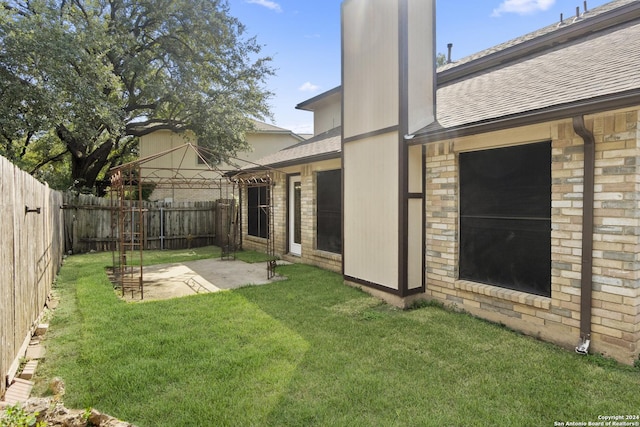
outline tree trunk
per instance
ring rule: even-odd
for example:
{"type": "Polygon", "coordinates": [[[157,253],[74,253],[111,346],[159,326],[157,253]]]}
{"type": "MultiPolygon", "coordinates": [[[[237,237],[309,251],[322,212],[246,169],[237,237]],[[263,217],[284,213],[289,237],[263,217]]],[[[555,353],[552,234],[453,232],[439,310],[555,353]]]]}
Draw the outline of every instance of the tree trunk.
{"type": "Polygon", "coordinates": [[[101,144],[93,151],[89,152],[92,144],[82,141],[78,138],[64,126],[57,127],[57,135],[68,148],[71,154],[72,178],[74,182],[73,187],[82,192],[92,191],[96,186],[96,181],[98,176],[105,166],[109,164],[108,158],[114,144],[111,138],[101,144]]]}

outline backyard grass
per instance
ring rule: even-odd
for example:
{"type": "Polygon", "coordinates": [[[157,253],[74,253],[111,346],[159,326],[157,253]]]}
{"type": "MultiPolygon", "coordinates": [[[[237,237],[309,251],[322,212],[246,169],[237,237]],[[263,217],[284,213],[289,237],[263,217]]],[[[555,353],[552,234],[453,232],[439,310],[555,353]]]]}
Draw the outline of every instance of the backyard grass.
{"type": "MultiPolygon", "coordinates": [[[[47,358],[38,370],[36,392],[45,394],[45,385],[52,376],[61,376],[66,384],[65,406],[79,408],[92,407],[140,426],[284,426],[399,426],[553,426],[555,422],[597,422],[599,415],[640,415],[640,370],[592,356],[580,356],[461,313],[430,306],[404,311],[384,304],[362,292],[343,285],[340,275],[308,266],[294,265],[277,268],[290,279],[266,285],[156,302],[126,303],[117,298],[103,270],[110,262],[110,253],[69,256],[54,287],[62,299],[51,319],[46,339],[47,358]]],[[[145,263],[191,260],[189,251],[165,251],[161,254],[145,253],[145,263]]]]}
{"type": "MultiPolygon", "coordinates": [[[[203,247],[177,250],[165,250],[145,251],[143,254],[143,263],[146,265],[151,265],[168,263],[186,261],[192,261],[211,258],[217,258],[221,256],[221,248],[214,246],[203,247]]],[[[250,263],[265,262],[269,259],[266,254],[254,251],[238,251],[235,255],[236,259],[250,263]]],[[[135,265],[139,265],[139,258],[133,255],[131,261],[135,265]]],[[[112,262],[111,258],[104,260],[110,265],[112,262]]]]}

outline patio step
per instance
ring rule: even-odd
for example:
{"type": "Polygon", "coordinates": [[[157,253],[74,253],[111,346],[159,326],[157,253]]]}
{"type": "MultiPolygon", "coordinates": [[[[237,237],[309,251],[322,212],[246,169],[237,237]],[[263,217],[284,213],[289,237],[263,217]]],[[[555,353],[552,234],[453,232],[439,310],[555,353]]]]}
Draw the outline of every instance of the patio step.
{"type": "Polygon", "coordinates": [[[32,344],[28,346],[25,354],[25,358],[28,360],[39,359],[43,359],[45,355],[45,349],[42,345],[38,343],[39,344],[32,344]]]}
{"type": "Polygon", "coordinates": [[[42,323],[37,325],[34,335],[38,336],[39,337],[44,335],[48,329],[49,325],[45,323],[42,323]]]}
{"type": "Polygon", "coordinates": [[[33,387],[34,383],[31,381],[19,378],[16,378],[8,388],[7,388],[4,401],[0,402],[0,406],[10,406],[14,405],[18,403],[25,403],[30,396],[31,391],[33,387]]]}
{"type": "Polygon", "coordinates": [[[38,361],[34,359],[35,360],[29,360],[25,365],[21,373],[18,375],[20,379],[30,380],[33,376],[34,375],[38,365],[38,361]]]}

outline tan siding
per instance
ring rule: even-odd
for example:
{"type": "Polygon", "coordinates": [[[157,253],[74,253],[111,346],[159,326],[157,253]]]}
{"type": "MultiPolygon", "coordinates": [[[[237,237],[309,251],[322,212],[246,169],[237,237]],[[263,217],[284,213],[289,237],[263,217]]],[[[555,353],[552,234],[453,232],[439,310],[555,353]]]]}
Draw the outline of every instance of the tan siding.
{"type": "Polygon", "coordinates": [[[345,138],[398,125],[398,93],[398,6],[396,1],[380,0],[348,1],[343,4],[343,56],[350,59],[343,64],[344,120],[343,126],[345,138]]]}
{"type": "Polygon", "coordinates": [[[398,257],[397,253],[398,243],[398,164],[397,133],[391,133],[349,143],[344,145],[344,216],[345,220],[344,233],[345,275],[364,280],[398,290],[398,257]]]}
{"type": "Polygon", "coordinates": [[[327,105],[324,105],[314,111],[314,133],[319,134],[325,132],[341,125],[341,98],[337,98],[335,101],[327,105]]]}
{"type": "Polygon", "coordinates": [[[247,141],[252,148],[252,149],[238,153],[237,156],[239,159],[253,162],[268,155],[300,142],[300,141],[289,134],[284,134],[276,133],[272,134],[268,133],[251,133],[247,135],[247,141]]]}
{"type": "Polygon", "coordinates": [[[408,189],[410,193],[422,193],[423,189],[423,165],[422,146],[409,147],[408,160],[408,169],[409,185],[408,189]]]}
{"type": "Polygon", "coordinates": [[[414,289],[422,286],[422,279],[423,253],[422,246],[423,241],[422,237],[423,231],[423,206],[422,199],[410,199],[408,211],[408,274],[408,289],[414,289]]]}
{"type": "Polygon", "coordinates": [[[435,1],[417,0],[409,0],[408,5],[408,116],[408,133],[412,134],[435,121],[435,90],[434,85],[435,63],[435,33],[434,29],[435,19],[435,1]]]}
{"type": "Polygon", "coordinates": [[[547,123],[499,131],[461,138],[453,140],[456,152],[472,151],[531,143],[550,140],[552,127],[547,123]]]}
{"type": "MultiPolygon", "coordinates": [[[[191,178],[195,176],[203,176],[216,182],[215,189],[187,188],[181,188],[175,189],[168,186],[154,190],[150,200],[170,200],[175,202],[198,201],[209,201],[231,197],[237,192],[237,188],[227,185],[225,180],[220,178],[222,173],[235,170],[291,145],[298,143],[299,139],[290,134],[281,133],[257,132],[247,134],[247,141],[252,148],[237,154],[232,162],[213,165],[219,171],[208,171],[208,166],[198,162],[198,157],[195,151],[191,149],[177,150],[171,153],[146,162],[142,166],[142,176],[152,179],[157,176],[166,178],[174,176],[186,178],[191,178]]],[[[196,144],[196,139],[192,136],[173,133],[169,131],[159,131],[142,137],[140,143],[141,159],[162,153],[189,143],[196,144]]]]}

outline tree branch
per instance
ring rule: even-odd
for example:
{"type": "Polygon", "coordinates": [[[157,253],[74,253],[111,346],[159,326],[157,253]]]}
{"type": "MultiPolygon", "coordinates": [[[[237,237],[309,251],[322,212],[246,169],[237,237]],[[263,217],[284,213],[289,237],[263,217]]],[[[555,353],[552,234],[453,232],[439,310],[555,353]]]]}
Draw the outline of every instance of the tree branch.
{"type": "Polygon", "coordinates": [[[56,127],[56,133],[60,140],[66,145],[68,149],[76,158],[80,158],[84,157],[86,147],[81,143],[76,140],[71,131],[68,130],[65,126],[61,124],[56,127]]]}
{"type": "Polygon", "coordinates": [[[170,130],[176,132],[182,132],[189,129],[189,128],[184,122],[178,121],[159,122],[155,120],[150,120],[145,122],[138,122],[127,124],[125,130],[126,134],[130,136],[141,137],[160,130],[170,130]]]}
{"type": "Polygon", "coordinates": [[[64,151],[54,156],[42,161],[35,166],[35,167],[28,173],[32,175],[36,172],[42,167],[49,163],[59,160],[63,156],[68,153],[69,153],[69,149],[64,151]]]}

